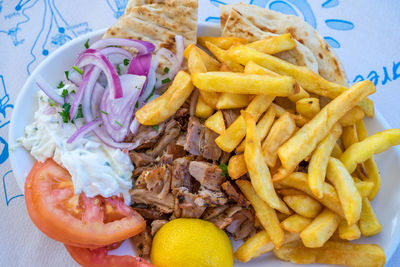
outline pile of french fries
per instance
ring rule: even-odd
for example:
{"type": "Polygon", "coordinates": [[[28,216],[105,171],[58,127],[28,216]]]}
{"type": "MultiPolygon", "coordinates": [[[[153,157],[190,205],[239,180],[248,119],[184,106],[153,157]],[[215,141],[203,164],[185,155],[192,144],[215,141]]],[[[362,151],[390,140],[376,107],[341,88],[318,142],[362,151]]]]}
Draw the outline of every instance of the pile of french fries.
{"type": "MultiPolygon", "coordinates": [[[[215,141],[223,151],[236,153],[229,159],[228,174],[233,179],[254,208],[258,224],[264,229],[248,239],[235,252],[236,259],[245,262],[271,251],[280,259],[302,264],[307,263],[337,264],[351,266],[383,266],[385,262],[385,253],[378,245],[364,244],[354,244],[347,241],[378,234],[382,228],[370,203],[378,192],[381,180],[374,155],[400,143],[400,129],[391,129],[368,136],[363,120],[364,116],[374,117],[373,102],[366,97],[376,91],[375,87],[371,81],[362,81],[348,88],[328,81],[305,67],[294,65],[272,55],[296,47],[296,43],[289,33],[251,43],[242,38],[226,37],[199,37],[198,42],[207,52],[195,45],[188,46],[183,55],[187,58],[191,81],[183,73],[178,75],[162,100],[153,100],[146,112],[153,113],[161,109],[170,110],[168,114],[173,114],[173,104],[170,99],[181,89],[187,97],[192,90],[200,90],[195,115],[206,120],[204,125],[220,135],[215,141]],[[225,126],[222,109],[241,109],[241,114],[229,127],[225,126]]],[[[153,120],[148,125],[158,123],[153,120]]],[[[145,120],[138,121],[146,125],[145,120]]]]}

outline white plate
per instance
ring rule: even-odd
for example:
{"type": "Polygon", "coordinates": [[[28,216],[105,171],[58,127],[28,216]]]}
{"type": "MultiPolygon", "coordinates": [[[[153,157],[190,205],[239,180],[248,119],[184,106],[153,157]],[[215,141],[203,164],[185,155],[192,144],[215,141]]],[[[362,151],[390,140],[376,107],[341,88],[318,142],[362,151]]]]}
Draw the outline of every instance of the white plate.
{"type": "MultiPolygon", "coordinates": [[[[84,44],[87,39],[93,40],[101,37],[105,30],[100,30],[80,37],[69,42],[54,52],[39,65],[31,75],[25,84],[18,96],[12,116],[9,136],[8,140],[12,148],[16,143],[16,139],[24,134],[24,130],[25,126],[33,121],[33,115],[36,109],[36,94],[39,89],[34,83],[35,77],[39,74],[46,78],[54,87],[64,76],[64,71],[71,67],[79,52],[84,51],[84,44]]],[[[388,262],[400,242],[400,194],[398,194],[400,187],[400,180],[398,176],[400,173],[400,150],[392,148],[382,154],[375,156],[382,176],[382,187],[372,204],[377,215],[383,227],[383,231],[379,234],[373,237],[367,238],[362,238],[356,243],[373,243],[378,244],[384,249],[388,262]]],[[[11,164],[14,174],[21,189],[23,189],[26,176],[30,170],[34,161],[27,151],[20,147],[10,152],[10,158],[11,164]]],[[[293,266],[292,264],[275,259],[271,254],[260,257],[246,264],[236,262],[234,266],[293,266]]],[[[375,119],[366,119],[366,126],[370,133],[374,133],[389,128],[388,122],[377,111],[375,119]]],[[[199,24],[199,35],[219,35],[219,29],[204,24],[199,24]]],[[[131,250],[130,246],[125,244],[124,248],[114,253],[123,255],[127,250],[131,250]]],[[[234,242],[234,247],[238,247],[238,243],[234,242]]]]}

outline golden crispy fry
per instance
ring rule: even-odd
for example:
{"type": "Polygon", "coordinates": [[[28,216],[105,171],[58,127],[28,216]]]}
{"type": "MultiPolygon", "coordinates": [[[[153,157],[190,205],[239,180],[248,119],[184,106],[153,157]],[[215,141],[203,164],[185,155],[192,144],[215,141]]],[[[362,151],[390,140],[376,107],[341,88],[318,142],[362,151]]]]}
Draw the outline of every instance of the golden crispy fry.
{"type": "MultiPolygon", "coordinates": [[[[273,122],[274,122],[275,114],[274,110],[271,108],[270,107],[267,111],[259,121],[258,120],[257,127],[257,133],[261,141],[264,140],[264,139],[268,133],[271,127],[273,122]]],[[[241,141],[243,142],[236,148],[236,153],[243,152],[245,147],[245,141],[241,141]]]]}
{"type": "Polygon", "coordinates": [[[339,121],[342,126],[350,126],[363,119],[365,114],[361,107],[357,106],[356,106],[345,114],[339,121]]]}
{"type": "Polygon", "coordinates": [[[338,229],[340,238],[344,240],[355,240],[360,238],[361,234],[360,230],[357,224],[349,225],[345,219],[344,219],[340,222],[338,229]]]}
{"type": "MultiPolygon", "coordinates": [[[[188,63],[188,68],[190,73],[193,74],[198,72],[202,73],[207,72],[207,69],[205,65],[203,60],[200,55],[199,49],[191,49],[189,54],[188,63]]],[[[218,100],[218,93],[212,92],[199,91],[202,96],[204,101],[210,106],[214,108],[215,108],[216,104],[218,100]]]]}
{"type": "MultiPolygon", "coordinates": [[[[264,230],[259,232],[244,242],[236,251],[234,255],[236,259],[242,262],[246,262],[261,255],[273,250],[274,246],[269,237],[267,232],[264,230]]],[[[286,244],[300,239],[298,234],[285,233],[283,244],[286,244]]]]}
{"type": "MultiPolygon", "coordinates": [[[[246,134],[246,127],[245,122],[242,116],[239,116],[228,128],[224,134],[215,139],[216,144],[225,152],[232,152],[239,144],[242,140],[246,134]]],[[[272,102],[274,97],[269,96],[261,95],[255,97],[250,103],[246,109],[246,111],[253,115],[256,120],[265,112],[272,102]]]]}
{"type": "MultiPolygon", "coordinates": [[[[368,181],[370,181],[374,183],[374,187],[371,192],[368,198],[371,202],[374,199],[380,188],[381,183],[381,179],[377,165],[373,156],[372,156],[364,162],[364,166],[367,173],[368,179],[368,181]]],[[[361,120],[356,123],[356,128],[359,140],[362,141],[368,137],[368,134],[365,127],[363,120],[361,120]]]]}
{"type": "Polygon", "coordinates": [[[322,247],[326,241],[328,241],[337,228],[342,218],[328,209],[324,209],[300,234],[300,238],[302,239],[304,246],[312,248],[318,247],[322,247]]]}
{"type": "Polygon", "coordinates": [[[222,112],[219,109],[218,111],[207,119],[204,124],[205,126],[206,127],[210,129],[219,134],[223,134],[225,131],[225,124],[222,112]]]}
{"type": "Polygon", "coordinates": [[[340,147],[336,142],[333,148],[331,156],[336,158],[340,158],[340,157],[343,153],[342,149],[340,147]]]}
{"type": "Polygon", "coordinates": [[[368,197],[371,193],[374,187],[374,183],[369,181],[358,181],[354,183],[357,189],[361,196],[362,197],[368,197]]]}
{"type": "Polygon", "coordinates": [[[349,172],[351,173],[355,170],[358,163],[362,163],[375,154],[380,153],[388,149],[392,146],[400,144],[400,129],[392,129],[386,130],[375,134],[368,137],[362,141],[356,143],[347,148],[343,154],[340,159],[344,164],[349,172]]]}
{"type": "Polygon", "coordinates": [[[241,108],[245,107],[249,104],[250,100],[249,96],[245,94],[239,94],[225,93],[221,93],[216,104],[216,108],[219,109],[230,109],[241,108]]]}
{"type": "Polygon", "coordinates": [[[285,109],[274,103],[271,106],[271,107],[274,111],[277,116],[280,117],[286,113],[287,111],[285,109]]]}
{"type": "Polygon", "coordinates": [[[231,58],[227,53],[227,51],[222,49],[215,45],[211,43],[206,41],[205,44],[208,49],[219,61],[227,66],[231,71],[236,72],[243,72],[244,68],[244,67],[231,58]]]}
{"type": "Polygon", "coordinates": [[[270,175],[269,170],[266,164],[263,160],[261,149],[261,143],[257,134],[256,129],[256,125],[254,117],[249,113],[245,111],[241,112],[246,124],[246,145],[244,153],[244,157],[249,174],[251,182],[258,196],[270,206],[271,208],[276,209],[284,213],[289,214],[289,210],[285,204],[277,195],[274,188],[270,175]]]}
{"type": "Polygon", "coordinates": [[[315,149],[318,144],[329,132],[333,126],[340,118],[344,114],[353,107],[361,100],[376,90],[374,84],[369,81],[363,81],[354,85],[349,89],[326,105],[314,118],[298,131],[283,145],[278,149],[278,154],[283,166],[287,171],[291,170],[296,166],[315,149]]]}
{"type": "Polygon", "coordinates": [[[284,231],[281,229],[279,220],[274,209],[270,207],[267,203],[262,200],[256,192],[252,185],[249,181],[243,180],[237,180],[236,183],[245,196],[249,201],[253,207],[255,211],[257,217],[264,228],[267,232],[271,240],[275,247],[279,247],[283,244],[284,238],[284,231]]]}
{"type": "Polygon", "coordinates": [[[269,166],[274,166],[276,162],[277,156],[277,152],[280,146],[290,138],[296,129],[296,125],[295,122],[287,112],[279,118],[273,125],[268,135],[262,144],[262,152],[264,156],[265,163],[269,166]]]}
{"type": "Polygon", "coordinates": [[[179,71],[172,83],[172,84],[164,94],[156,98],[147,104],[137,111],[135,115],[137,120],[144,125],[157,125],[167,119],[175,113],[186,100],[190,95],[193,90],[193,85],[191,81],[190,75],[183,71],[179,71]]]}
{"type": "MultiPolygon", "coordinates": [[[[243,45],[239,45],[228,50],[228,54],[238,62],[244,65],[251,61],[253,61],[258,64],[282,75],[287,75],[295,78],[299,85],[309,92],[334,99],[348,89],[346,87],[333,83],[326,80],[306,67],[294,65],[278,58],[258,51],[243,45]]],[[[362,107],[367,116],[373,116],[373,105],[372,101],[362,100],[364,97],[360,99],[362,107]]]]}
{"type": "Polygon", "coordinates": [[[214,110],[213,108],[206,103],[203,99],[202,95],[200,94],[198,98],[198,103],[197,101],[195,115],[200,118],[206,119],[212,115],[214,110]]]}
{"type": "Polygon", "coordinates": [[[207,53],[201,49],[199,48],[194,44],[190,44],[184,51],[184,57],[188,59],[191,51],[192,49],[197,50],[202,59],[204,64],[205,64],[207,71],[218,71],[220,67],[221,64],[207,53]]]}
{"type": "Polygon", "coordinates": [[[209,42],[220,48],[225,50],[228,49],[233,46],[241,44],[245,44],[247,43],[247,39],[235,37],[214,37],[206,36],[202,36],[197,38],[197,43],[201,46],[205,48],[207,47],[205,42],[209,42]]]}
{"type": "Polygon", "coordinates": [[[360,218],[359,225],[362,235],[367,236],[372,236],[377,234],[382,231],[382,227],[377,218],[372,207],[368,198],[364,197],[362,200],[362,210],[360,218]]]}
{"type": "MultiPolygon", "coordinates": [[[[308,185],[307,173],[296,172],[291,174],[284,179],[277,182],[277,185],[281,185],[294,188],[299,190],[307,194],[313,198],[313,194],[308,185]]],[[[322,204],[344,218],[344,213],[342,208],[337,194],[333,186],[325,182],[324,185],[324,191],[323,198],[317,200],[322,204]]]]}
{"type": "MultiPolygon", "coordinates": [[[[252,61],[249,61],[245,66],[244,73],[251,74],[261,74],[273,76],[280,76],[280,75],[261,66],[257,64],[252,61]]],[[[299,90],[300,91],[295,94],[288,96],[289,100],[293,102],[295,102],[303,98],[309,97],[310,96],[304,89],[299,86],[299,90]]]]}
{"type": "Polygon", "coordinates": [[[331,241],[327,241],[323,247],[317,248],[307,248],[300,242],[294,242],[284,245],[279,249],[274,249],[273,251],[276,257],[282,260],[289,261],[296,264],[311,264],[311,263],[339,265],[355,267],[383,267],[386,260],[384,251],[378,245],[368,244],[353,244],[349,242],[331,241]]]}
{"type": "Polygon", "coordinates": [[[301,194],[302,195],[297,195],[285,196],[283,199],[288,206],[294,211],[298,214],[304,217],[308,218],[312,218],[316,217],[321,210],[322,208],[321,204],[317,201],[307,195],[301,194]]]}
{"type": "Polygon", "coordinates": [[[328,164],[327,173],[327,178],[334,186],[337,192],[338,196],[343,208],[346,220],[349,225],[353,225],[359,220],[361,212],[362,204],[362,199],[357,189],[354,184],[354,180],[353,179],[341,161],[335,158],[331,157],[328,164]]]}
{"type": "Polygon", "coordinates": [[[281,35],[269,37],[268,38],[253,42],[246,45],[246,46],[257,50],[258,51],[269,54],[273,54],[278,53],[284,51],[290,50],[296,47],[297,45],[295,41],[292,37],[290,33],[286,33],[281,35]]]}
{"type": "Polygon", "coordinates": [[[304,192],[295,189],[289,188],[283,188],[285,189],[280,189],[278,190],[278,194],[285,196],[300,195],[304,194],[302,193],[304,192]]]}
{"type": "Polygon", "coordinates": [[[372,100],[368,98],[367,97],[364,101],[360,102],[358,106],[360,106],[364,112],[365,115],[369,117],[374,117],[374,104],[372,100]]]}
{"type": "Polygon", "coordinates": [[[273,77],[265,75],[224,72],[209,72],[207,73],[196,73],[192,75],[194,85],[201,90],[212,92],[222,92],[240,94],[252,94],[261,95],[282,96],[286,96],[294,94],[299,90],[295,83],[293,78],[285,76],[273,77]]]}
{"type": "Polygon", "coordinates": [[[312,119],[320,110],[319,98],[303,98],[296,102],[296,112],[300,114],[309,119],[312,119]]]}
{"type": "Polygon", "coordinates": [[[299,233],[303,231],[312,221],[312,219],[304,217],[300,215],[296,214],[290,216],[281,222],[281,227],[285,230],[291,233],[299,233]]]}
{"type": "Polygon", "coordinates": [[[331,131],[321,142],[317,147],[313,153],[310,160],[308,170],[308,183],[311,190],[314,195],[318,198],[323,198],[323,187],[326,174],[326,170],[330,156],[338,138],[340,137],[342,130],[341,126],[339,124],[335,124],[331,131]]]}
{"type": "Polygon", "coordinates": [[[237,179],[247,173],[247,168],[246,163],[244,159],[244,154],[238,154],[240,155],[236,155],[232,156],[229,160],[228,167],[228,172],[229,176],[233,179],[237,179]]]}
{"type": "Polygon", "coordinates": [[[343,127],[343,131],[342,136],[341,138],[344,149],[346,149],[352,145],[353,144],[358,142],[358,138],[356,130],[355,125],[353,125],[349,126],[343,127]]]}

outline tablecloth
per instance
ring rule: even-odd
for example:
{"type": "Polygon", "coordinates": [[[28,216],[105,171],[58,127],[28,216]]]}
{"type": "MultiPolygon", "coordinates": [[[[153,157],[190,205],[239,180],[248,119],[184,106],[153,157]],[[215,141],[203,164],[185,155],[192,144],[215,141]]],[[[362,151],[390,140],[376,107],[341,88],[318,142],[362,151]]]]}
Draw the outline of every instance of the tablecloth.
{"type": "MultiPolygon", "coordinates": [[[[0,190],[0,266],[76,266],[61,244],[49,239],[36,229],[27,214],[23,196],[14,179],[13,172],[8,161],[9,149],[7,141],[8,129],[16,98],[26,79],[39,64],[56,49],[72,39],[91,31],[112,25],[123,13],[127,0],[14,0],[0,0],[0,161],[0,175],[2,186],[0,190]]],[[[354,0],[350,1],[338,0],[287,0],[283,1],[267,0],[241,0],[245,2],[289,14],[298,15],[318,30],[335,50],[341,59],[347,72],[350,84],[365,79],[371,79],[377,87],[377,93],[371,97],[375,102],[375,106],[384,116],[392,127],[400,128],[400,106],[397,102],[400,98],[400,12],[400,1],[392,0],[381,1],[367,0],[354,0]]],[[[237,2],[230,0],[199,0],[199,22],[219,23],[219,5],[237,2]]],[[[400,252],[399,248],[387,266],[400,266],[400,252]]]]}

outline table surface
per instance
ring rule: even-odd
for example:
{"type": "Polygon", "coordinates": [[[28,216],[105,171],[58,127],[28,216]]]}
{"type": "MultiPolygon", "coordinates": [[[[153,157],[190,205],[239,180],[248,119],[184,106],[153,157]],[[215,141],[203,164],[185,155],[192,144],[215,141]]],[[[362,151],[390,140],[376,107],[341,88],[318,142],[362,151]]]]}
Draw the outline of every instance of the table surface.
{"type": "MultiPolygon", "coordinates": [[[[31,0],[0,1],[0,113],[4,116],[0,116],[0,173],[3,185],[0,194],[0,266],[76,266],[60,243],[50,240],[36,229],[27,215],[23,196],[15,181],[8,159],[8,146],[7,139],[9,123],[16,98],[27,77],[44,58],[66,42],[85,33],[112,25],[123,13],[127,0],[88,0],[84,1],[74,0],[65,1],[57,0],[31,0]]],[[[376,109],[381,112],[393,128],[400,128],[400,105],[396,102],[400,97],[400,50],[399,17],[400,2],[395,0],[380,1],[366,0],[341,1],[335,0],[308,1],[241,0],[262,7],[300,16],[317,29],[334,48],[342,61],[347,73],[350,84],[365,79],[371,79],[377,87],[377,93],[372,96],[376,109]]],[[[238,2],[234,0],[200,0],[199,13],[199,21],[212,24],[219,23],[219,5],[238,2]]],[[[400,250],[399,248],[386,266],[400,266],[400,250]]]]}

